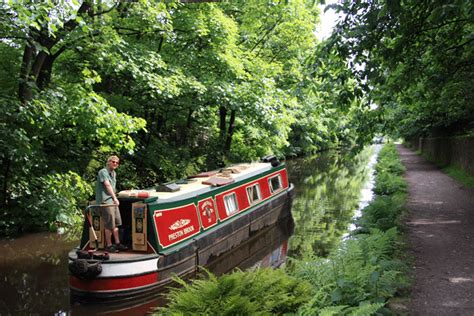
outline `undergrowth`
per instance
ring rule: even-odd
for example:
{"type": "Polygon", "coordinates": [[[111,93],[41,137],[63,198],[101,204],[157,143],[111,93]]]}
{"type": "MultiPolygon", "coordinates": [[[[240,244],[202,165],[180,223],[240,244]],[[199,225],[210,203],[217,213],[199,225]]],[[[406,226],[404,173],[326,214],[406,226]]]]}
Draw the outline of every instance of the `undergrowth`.
{"type": "Polygon", "coordinates": [[[169,304],[167,308],[158,309],[157,313],[164,315],[271,315],[277,314],[298,315],[389,315],[394,314],[385,307],[387,300],[397,295],[398,291],[408,286],[407,265],[397,258],[401,243],[398,227],[406,196],[406,184],[402,177],[404,170],[393,144],[387,144],[380,151],[376,168],[375,198],[369,206],[364,209],[360,218],[356,219],[357,229],[341,243],[341,246],[326,258],[314,256],[304,260],[290,259],[285,270],[258,269],[253,271],[238,271],[218,278],[209,273],[206,279],[196,280],[189,284],[181,280],[182,288],[172,290],[168,296],[169,304]]]}

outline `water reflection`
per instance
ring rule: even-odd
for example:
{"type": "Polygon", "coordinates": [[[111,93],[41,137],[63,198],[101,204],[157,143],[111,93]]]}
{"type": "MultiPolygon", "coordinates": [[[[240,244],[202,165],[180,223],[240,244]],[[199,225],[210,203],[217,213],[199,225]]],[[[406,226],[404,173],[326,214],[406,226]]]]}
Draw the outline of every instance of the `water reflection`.
{"type": "Polygon", "coordinates": [[[290,242],[289,256],[303,259],[314,253],[320,256],[325,256],[340,243],[342,237],[347,231],[359,204],[362,190],[368,182],[372,166],[367,165],[372,155],[373,150],[369,148],[358,154],[348,153],[329,152],[315,156],[291,160],[287,162],[291,182],[295,184],[296,192],[296,198],[293,203],[292,213],[296,224],[295,233],[290,242]]]}
{"type": "Polygon", "coordinates": [[[0,250],[1,254],[0,265],[0,315],[13,315],[52,314],[56,311],[63,309],[69,305],[68,275],[66,262],[67,252],[78,242],[65,240],[58,235],[45,233],[28,235],[14,240],[0,240],[0,250]]]}

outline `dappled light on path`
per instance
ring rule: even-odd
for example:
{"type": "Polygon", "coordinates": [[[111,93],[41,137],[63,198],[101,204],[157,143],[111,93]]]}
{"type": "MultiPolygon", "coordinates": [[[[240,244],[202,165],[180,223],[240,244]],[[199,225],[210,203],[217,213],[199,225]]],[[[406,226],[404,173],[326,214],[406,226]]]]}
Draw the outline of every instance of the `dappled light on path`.
{"type": "Polygon", "coordinates": [[[402,146],[398,146],[401,159],[407,170],[405,175],[409,189],[409,194],[406,206],[409,212],[405,221],[407,233],[409,252],[414,258],[414,272],[415,278],[411,296],[412,300],[409,309],[409,315],[474,315],[474,242],[474,190],[466,188],[439,170],[435,165],[428,162],[422,157],[402,146]]]}

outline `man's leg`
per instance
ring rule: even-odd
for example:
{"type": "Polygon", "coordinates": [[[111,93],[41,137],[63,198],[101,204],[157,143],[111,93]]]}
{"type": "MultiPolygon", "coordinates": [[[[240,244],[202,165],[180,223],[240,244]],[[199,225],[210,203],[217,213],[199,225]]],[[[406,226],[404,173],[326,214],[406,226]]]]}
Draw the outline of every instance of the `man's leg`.
{"type": "Polygon", "coordinates": [[[119,233],[119,231],[117,227],[116,226],[113,230],[113,234],[114,238],[116,244],[120,244],[119,233]]]}
{"type": "Polygon", "coordinates": [[[115,220],[114,225],[115,223],[115,228],[113,232],[115,240],[115,248],[121,251],[128,250],[128,247],[120,243],[119,231],[118,226],[122,226],[122,222],[119,207],[117,206],[115,207],[114,220],[115,220]]]}
{"type": "Polygon", "coordinates": [[[115,211],[113,206],[111,207],[104,207],[103,210],[103,215],[104,225],[105,235],[106,247],[110,247],[112,244],[112,235],[113,233],[115,238],[115,230],[117,230],[117,228],[115,225],[115,211]]]}
{"type": "Polygon", "coordinates": [[[105,233],[106,246],[111,246],[112,244],[112,239],[111,241],[112,233],[109,229],[104,229],[105,233]]]}

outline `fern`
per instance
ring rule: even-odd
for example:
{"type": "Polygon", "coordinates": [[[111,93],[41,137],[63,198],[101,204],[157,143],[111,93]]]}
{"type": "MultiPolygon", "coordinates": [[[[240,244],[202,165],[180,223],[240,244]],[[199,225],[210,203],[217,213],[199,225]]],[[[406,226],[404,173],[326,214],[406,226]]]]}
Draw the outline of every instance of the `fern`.
{"type": "Polygon", "coordinates": [[[349,306],[343,305],[341,306],[332,306],[324,308],[317,314],[320,316],[336,316],[341,315],[343,314],[343,310],[347,308],[349,306]]]}
{"type": "Polygon", "coordinates": [[[348,315],[353,316],[364,316],[373,315],[380,309],[385,305],[383,303],[379,303],[377,304],[364,304],[355,308],[352,309],[348,315]]]}
{"type": "Polygon", "coordinates": [[[311,288],[308,283],[288,275],[282,270],[262,269],[247,272],[239,271],[218,278],[211,273],[207,272],[206,279],[196,280],[189,284],[179,279],[184,288],[172,289],[167,296],[169,303],[168,309],[160,308],[156,312],[162,315],[188,314],[211,315],[264,315],[288,313],[297,310],[299,306],[311,299],[311,288]]]}

